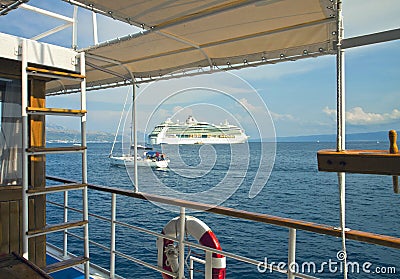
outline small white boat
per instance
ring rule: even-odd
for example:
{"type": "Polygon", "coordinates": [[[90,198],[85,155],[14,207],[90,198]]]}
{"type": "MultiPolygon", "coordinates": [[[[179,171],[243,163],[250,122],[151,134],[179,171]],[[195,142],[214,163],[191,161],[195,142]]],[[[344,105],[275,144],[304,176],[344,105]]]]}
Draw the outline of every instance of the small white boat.
{"type": "MultiPolygon", "coordinates": [[[[163,168],[167,168],[170,161],[171,160],[167,159],[165,154],[153,151],[145,151],[142,157],[138,156],[136,161],[138,167],[146,167],[163,168]]],[[[110,156],[110,163],[113,165],[117,166],[121,166],[134,167],[134,155],[124,155],[120,156],[110,156]]]]}

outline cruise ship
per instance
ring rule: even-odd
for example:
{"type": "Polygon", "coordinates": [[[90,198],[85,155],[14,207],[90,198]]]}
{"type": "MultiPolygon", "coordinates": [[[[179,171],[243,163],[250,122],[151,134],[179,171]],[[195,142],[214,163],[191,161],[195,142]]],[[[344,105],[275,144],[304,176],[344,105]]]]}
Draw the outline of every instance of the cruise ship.
{"type": "Polygon", "coordinates": [[[162,123],[156,126],[149,136],[151,144],[229,144],[244,143],[249,138],[242,129],[225,121],[223,124],[217,125],[206,122],[197,121],[193,116],[189,116],[184,123],[174,122],[169,118],[162,123]]]}

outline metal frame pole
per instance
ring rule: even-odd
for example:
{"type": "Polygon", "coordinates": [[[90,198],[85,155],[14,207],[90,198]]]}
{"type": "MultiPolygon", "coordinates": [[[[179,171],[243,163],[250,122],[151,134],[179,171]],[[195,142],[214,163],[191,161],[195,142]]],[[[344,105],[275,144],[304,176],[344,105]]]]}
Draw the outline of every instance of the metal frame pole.
{"type": "MultiPolygon", "coordinates": [[[[68,256],[68,230],[66,229],[64,230],[63,241],[63,256],[66,257],[68,256]]],[[[68,191],[65,191],[64,194],[64,221],[65,223],[68,222],[68,191]]]]}
{"type": "Polygon", "coordinates": [[[116,222],[115,224],[116,218],[116,194],[114,193],[112,194],[111,209],[111,234],[110,253],[110,277],[111,279],[115,278],[115,253],[116,245],[115,247],[116,239],[115,235],[116,229],[116,222]]]}
{"type": "Polygon", "coordinates": [[[96,46],[99,42],[98,41],[98,33],[97,20],[97,16],[95,12],[92,12],[92,16],[93,32],[93,37],[94,43],[96,46]]]}
{"type": "Polygon", "coordinates": [[[204,278],[207,279],[212,279],[212,255],[213,253],[209,251],[206,251],[205,254],[205,274],[204,278]]]}
{"type": "Polygon", "coordinates": [[[72,29],[72,47],[74,50],[77,49],[77,26],[78,22],[77,18],[78,12],[78,7],[76,6],[74,6],[73,16],[72,29]]]}
{"type": "Polygon", "coordinates": [[[136,119],[137,121],[136,112],[136,93],[135,82],[132,76],[132,99],[133,97],[132,104],[132,120],[134,140],[134,177],[135,191],[138,192],[139,190],[138,175],[137,156],[138,155],[137,148],[137,126],[136,119]]]}
{"type": "MultiPolygon", "coordinates": [[[[342,41],[344,37],[343,19],[342,12],[342,0],[337,0],[337,30],[338,34],[337,51],[337,151],[341,151],[345,150],[345,79],[344,66],[345,60],[344,49],[342,49],[342,41]]],[[[340,224],[342,240],[342,251],[344,256],[343,261],[343,278],[347,279],[347,257],[346,244],[345,209],[345,173],[339,171],[338,176],[339,193],[340,203],[340,224]]]]}
{"type": "Polygon", "coordinates": [[[184,207],[180,207],[180,211],[179,234],[179,266],[178,279],[184,279],[185,256],[184,251],[185,253],[184,235],[185,237],[185,224],[186,218],[185,213],[185,209],[184,207]]]}
{"type": "Polygon", "coordinates": [[[28,143],[29,143],[28,136],[29,131],[28,122],[28,117],[26,109],[28,106],[28,77],[26,69],[28,65],[27,58],[27,44],[26,40],[22,40],[21,51],[21,60],[22,64],[21,69],[21,91],[22,96],[21,105],[22,127],[22,191],[22,234],[22,254],[24,258],[29,259],[28,252],[28,237],[27,233],[29,228],[29,224],[28,220],[29,216],[29,205],[27,192],[28,188],[28,183],[29,157],[27,153],[28,143]]]}
{"type": "Polygon", "coordinates": [[[296,253],[296,229],[290,228],[289,227],[289,232],[288,251],[288,279],[295,279],[295,277],[294,273],[298,272],[295,270],[296,264],[295,266],[296,261],[295,257],[296,253]]]}
{"type": "MultiPolygon", "coordinates": [[[[88,222],[88,190],[86,186],[82,191],[83,205],[83,220],[88,222]]],[[[84,149],[82,153],[82,183],[87,185],[87,149],[84,149]]],[[[89,259],[89,228],[87,222],[84,227],[84,256],[89,259]]],[[[87,146],[86,139],[86,121],[87,117],[84,113],[81,117],[81,145],[85,147],[87,146]]],[[[81,82],[81,110],[86,110],[86,78],[83,78],[81,82]]],[[[86,75],[85,64],[85,53],[81,51],[80,56],[80,67],[81,75],[86,75]]],[[[85,270],[85,278],[89,279],[89,260],[84,264],[85,270]]]]}

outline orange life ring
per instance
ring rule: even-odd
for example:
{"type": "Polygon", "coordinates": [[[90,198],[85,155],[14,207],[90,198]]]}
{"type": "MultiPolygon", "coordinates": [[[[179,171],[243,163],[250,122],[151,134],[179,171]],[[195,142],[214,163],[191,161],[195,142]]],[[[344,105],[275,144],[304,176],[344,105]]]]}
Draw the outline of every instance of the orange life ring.
{"type": "MultiPolygon", "coordinates": [[[[204,222],[192,216],[186,216],[185,225],[186,233],[194,237],[201,245],[223,251],[216,236],[204,222]]],[[[171,265],[168,261],[166,251],[171,244],[173,245],[174,241],[162,238],[157,238],[158,256],[158,266],[168,271],[172,271],[171,265]]],[[[212,279],[225,279],[226,273],[226,257],[220,254],[212,253],[212,279]]],[[[176,237],[177,232],[177,228],[179,228],[179,217],[176,217],[168,222],[162,231],[162,234],[171,237],[176,237]]],[[[164,279],[172,279],[172,277],[166,274],[162,274],[164,279]]]]}

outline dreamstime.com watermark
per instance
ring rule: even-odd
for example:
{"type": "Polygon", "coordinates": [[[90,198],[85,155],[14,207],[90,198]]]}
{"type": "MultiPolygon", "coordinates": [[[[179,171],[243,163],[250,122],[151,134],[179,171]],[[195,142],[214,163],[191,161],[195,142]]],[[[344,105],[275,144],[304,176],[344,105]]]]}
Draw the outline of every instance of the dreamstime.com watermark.
{"type": "MultiPolygon", "coordinates": [[[[271,273],[275,271],[282,273],[290,272],[295,273],[310,274],[333,273],[345,273],[345,263],[346,255],[342,250],[337,253],[336,259],[330,259],[326,261],[319,263],[314,262],[310,261],[300,263],[294,262],[288,265],[286,262],[279,262],[269,261],[267,257],[265,257],[263,262],[259,262],[257,266],[258,272],[263,273],[271,273]]],[[[347,272],[351,274],[358,274],[362,273],[369,274],[396,274],[396,267],[392,266],[377,266],[372,263],[368,261],[363,262],[351,261],[347,261],[346,264],[347,268],[347,272]]]]}

